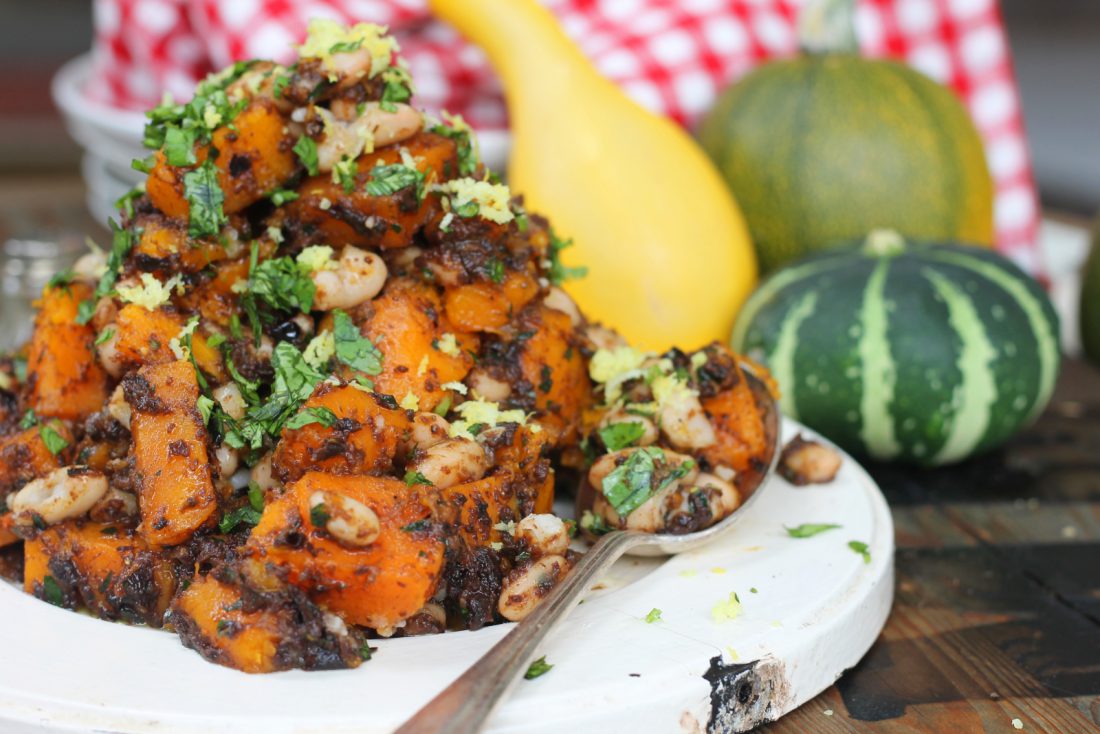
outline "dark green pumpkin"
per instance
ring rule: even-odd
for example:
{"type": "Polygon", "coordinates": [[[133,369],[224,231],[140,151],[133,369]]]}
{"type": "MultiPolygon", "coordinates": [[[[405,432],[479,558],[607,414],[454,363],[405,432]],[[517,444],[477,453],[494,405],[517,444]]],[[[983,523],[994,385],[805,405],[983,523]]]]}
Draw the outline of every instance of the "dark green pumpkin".
{"type": "Polygon", "coordinates": [[[952,92],[905,65],[891,61],[865,59],[847,52],[806,55],[762,65],[724,92],[702,122],[697,137],[727,181],[747,219],[763,274],[805,255],[855,240],[876,228],[889,228],[920,241],[959,241],[990,245],[993,240],[993,189],[980,138],[965,109],[952,92]]]}
{"type": "Polygon", "coordinates": [[[732,338],[733,348],[767,364],[780,385],[784,412],[817,430],[849,450],[883,460],[899,460],[934,465],[954,462],[998,445],[1039,414],[1049,400],[1060,366],[1058,318],[1042,287],[1007,259],[987,249],[963,246],[910,244],[893,232],[875,232],[863,246],[815,255],[777,272],[760,286],[741,311],[732,338]]]}
{"type": "Polygon", "coordinates": [[[1100,218],[1098,218],[1094,230],[1091,252],[1084,269],[1079,313],[1082,344],[1086,357],[1100,367],[1100,218]]]}

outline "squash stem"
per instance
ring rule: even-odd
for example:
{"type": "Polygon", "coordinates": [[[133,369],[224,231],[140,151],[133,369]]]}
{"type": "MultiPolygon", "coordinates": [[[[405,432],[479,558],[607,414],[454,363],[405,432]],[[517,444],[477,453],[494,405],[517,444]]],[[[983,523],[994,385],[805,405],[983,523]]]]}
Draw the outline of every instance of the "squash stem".
{"type": "Polygon", "coordinates": [[[845,52],[858,54],[859,48],[855,25],[855,0],[809,0],[804,6],[799,16],[798,29],[800,48],[806,53],[816,54],[845,52]]]}

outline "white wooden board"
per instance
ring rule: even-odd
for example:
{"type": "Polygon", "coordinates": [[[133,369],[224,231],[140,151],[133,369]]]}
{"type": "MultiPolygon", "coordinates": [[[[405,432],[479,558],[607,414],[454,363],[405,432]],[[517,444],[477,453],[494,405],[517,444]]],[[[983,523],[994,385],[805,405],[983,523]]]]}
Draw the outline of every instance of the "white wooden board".
{"type": "MultiPolygon", "coordinates": [[[[605,731],[666,732],[740,731],[783,714],[819,693],[862,657],[884,625],[893,597],[893,528],[887,505],[873,482],[853,460],[847,458],[839,477],[829,485],[797,489],[777,477],[731,533],[705,549],[669,559],[624,559],[573,614],[564,631],[548,642],[544,652],[554,669],[537,680],[522,681],[489,727],[496,734],[605,731]],[[712,619],[711,608],[735,590],[744,606],[741,617],[718,624],[712,619]],[[829,522],[844,526],[808,539],[790,539],[783,526],[829,522]],[[869,544],[870,564],[847,546],[851,539],[869,544]],[[662,610],[661,621],[649,625],[643,619],[653,607],[662,610]]],[[[374,659],[357,670],[251,676],[213,665],[181,646],[175,634],[108,623],[55,608],[0,583],[0,731],[10,734],[65,732],[249,734],[386,733],[430,699],[508,631],[508,625],[438,636],[380,641],[374,659]]],[[[799,428],[787,421],[785,439],[799,428]]]]}

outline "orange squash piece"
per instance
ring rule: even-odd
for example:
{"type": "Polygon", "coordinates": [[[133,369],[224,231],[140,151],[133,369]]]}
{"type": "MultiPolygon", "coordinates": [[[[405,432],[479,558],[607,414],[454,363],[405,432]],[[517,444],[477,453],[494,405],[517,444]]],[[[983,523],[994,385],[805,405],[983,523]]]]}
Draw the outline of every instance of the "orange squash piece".
{"type": "MultiPolygon", "coordinates": [[[[62,465],[61,459],[50,452],[41,436],[40,427],[32,427],[12,435],[0,438],[0,498],[17,489],[30,480],[44,476],[62,465]]],[[[68,428],[58,421],[47,424],[71,446],[73,442],[73,438],[68,428]]]]}
{"type": "MultiPolygon", "coordinates": [[[[295,173],[297,162],[293,149],[294,140],[289,137],[285,120],[270,100],[255,99],[234,119],[232,127],[222,126],[212,134],[212,146],[196,148],[196,160],[201,165],[207,158],[211,149],[218,150],[218,155],[214,162],[220,187],[224,193],[223,212],[228,215],[239,212],[272,191],[280,188],[295,173]]],[[[158,152],[146,184],[147,193],[152,203],[167,216],[186,221],[189,216],[190,205],[185,197],[184,177],[193,168],[169,166],[163,152],[158,152]]]]}
{"type": "Polygon", "coordinates": [[[713,464],[722,464],[741,472],[748,470],[754,461],[763,456],[767,448],[767,435],[762,411],[748,382],[743,375],[738,383],[731,388],[711,397],[703,399],[701,403],[715,430],[717,442],[703,451],[705,458],[713,464]]]}
{"type": "Polygon", "coordinates": [[[444,545],[424,527],[431,516],[429,507],[415,489],[411,489],[398,479],[366,476],[342,476],[311,472],[287,487],[285,495],[267,504],[260,523],[255,527],[247,547],[256,558],[286,569],[289,581],[307,592],[316,602],[342,615],[348,622],[386,631],[418,612],[434,596],[442,571],[444,545]],[[382,530],[375,541],[364,548],[344,547],[312,522],[310,498],[317,491],[334,493],[356,500],[376,512],[382,530]]]}
{"type": "Polygon", "coordinates": [[[128,529],[109,524],[68,522],[48,527],[26,542],[24,549],[24,588],[26,592],[48,600],[47,575],[61,593],[66,606],[86,608],[98,617],[159,626],[175,589],[175,580],[169,562],[150,553],[142,539],[128,529]]]}
{"type": "Polygon", "coordinates": [[[521,376],[534,388],[535,408],[540,412],[539,421],[557,430],[562,441],[571,441],[576,434],[585,406],[591,403],[591,384],[585,362],[576,343],[575,334],[569,315],[540,305],[538,312],[535,333],[524,342],[520,357],[521,376]]]}
{"type": "Polygon", "coordinates": [[[386,196],[372,196],[366,192],[371,170],[377,165],[402,164],[401,147],[414,159],[418,170],[426,175],[425,188],[444,174],[457,168],[455,141],[436,134],[423,132],[398,145],[392,145],[361,156],[357,161],[356,183],[353,191],[349,193],[327,173],[308,178],[299,186],[301,197],[288,205],[288,217],[316,228],[318,241],[335,244],[391,248],[407,246],[412,235],[441,213],[438,195],[430,194],[418,205],[410,188],[386,196]]]}
{"type": "Polygon", "coordinates": [[[175,624],[180,625],[183,618],[187,620],[187,638],[193,647],[201,647],[202,656],[215,662],[249,673],[266,673],[281,669],[276,658],[286,621],[262,610],[246,612],[241,607],[241,589],[221,582],[208,575],[193,580],[186,590],[182,591],[174,602],[173,617],[175,624]]]}
{"type": "Polygon", "coordinates": [[[210,520],[217,506],[206,444],[206,430],[196,406],[199,393],[193,366],[188,362],[181,360],[165,364],[145,367],[123,379],[124,394],[132,410],[131,427],[135,468],[140,478],[139,502],[141,511],[141,534],[152,547],[180,544],[210,520]]]}
{"type": "Polygon", "coordinates": [[[501,284],[479,282],[448,288],[445,295],[445,306],[448,319],[461,331],[499,333],[501,329],[511,321],[513,314],[517,313],[537,295],[539,289],[536,281],[528,273],[509,272],[501,284]]]}
{"type": "Polygon", "coordinates": [[[82,283],[73,283],[67,286],[47,288],[36,305],[39,309],[29,350],[27,370],[29,391],[28,404],[40,416],[79,421],[102,408],[107,396],[107,376],[96,360],[94,348],[95,332],[91,326],[76,324],[78,307],[81,301],[92,298],[92,287],[82,283]]]}
{"type": "Polygon", "coordinates": [[[441,299],[433,287],[411,279],[392,277],[382,294],[372,301],[369,315],[361,325],[362,331],[384,355],[382,373],[373,378],[377,391],[392,395],[400,402],[409,394],[416,397],[420,411],[432,411],[450,392],[441,385],[463,380],[473,365],[472,352],[476,352],[479,340],[473,335],[456,333],[450,323],[443,318],[441,299]]]}
{"type": "Polygon", "coordinates": [[[176,338],[184,325],[184,320],[175,313],[162,309],[149,310],[137,304],[126,304],[118,311],[115,322],[117,338],[115,348],[120,360],[129,368],[147,365],[163,364],[177,360],[169,345],[172,339],[176,338]]]}
{"type": "Polygon", "coordinates": [[[304,404],[302,410],[321,408],[331,410],[338,420],[331,427],[313,422],[296,429],[285,429],[273,457],[274,472],[284,483],[295,480],[311,470],[340,474],[381,474],[393,471],[393,460],[410,426],[406,411],[383,406],[375,396],[350,385],[322,384],[304,404]]]}

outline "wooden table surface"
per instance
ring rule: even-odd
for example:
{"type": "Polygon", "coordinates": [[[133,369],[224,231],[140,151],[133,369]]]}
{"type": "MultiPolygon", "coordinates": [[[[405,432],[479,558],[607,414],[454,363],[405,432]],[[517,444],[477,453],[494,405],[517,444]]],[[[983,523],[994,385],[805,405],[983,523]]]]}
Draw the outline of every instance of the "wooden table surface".
{"type": "Polygon", "coordinates": [[[917,732],[1100,732],[1100,370],[1079,361],[1067,361],[1047,413],[1002,450],[956,467],[927,471],[868,465],[891,505],[897,536],[895,605],[883,633],[863,661],[821,695],[762,731],[775,734],[852,732],[890,734],[917,732]]]}
{"type": "MultiPolygon", "coordinates": [[[[873,734],[999,732],[1100,732],[1100,371],[1079,361],[1066,362],[1051,406],[1041,419],[1000,451],[956,467],[930,471],[868,465],[891,504],[897,531],[897,585],[895,606],[883,634],[862,662],[821,695],[763,730],[771,734],[865,732],[873,734]]],[[[101,238],[105,230],[84,211],[82,183],[74,175],[36,179],[0,179],[0,242],[10,238],[82,240],[87,233],[101,238]]]]}

